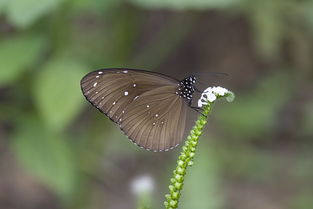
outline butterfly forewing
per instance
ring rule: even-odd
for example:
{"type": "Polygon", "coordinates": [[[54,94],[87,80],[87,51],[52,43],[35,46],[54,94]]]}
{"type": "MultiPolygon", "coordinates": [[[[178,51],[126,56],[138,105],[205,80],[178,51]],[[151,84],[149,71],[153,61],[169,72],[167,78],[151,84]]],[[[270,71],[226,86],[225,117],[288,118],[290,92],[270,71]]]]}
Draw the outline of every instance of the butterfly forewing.
{"type": "Polygon", "coordinates": [[[166,151],[178,145],[182,140],[185,126],[187,105],[177,93],[179,81],[163,75],[147,71],[124,69],[104,69],[89,73],[81,80],[81,86],[83,93],[89,102],[91,103],[112,120],[119,125],[122,130],[135,144],[146,149],[156,151],[166,151]]]}

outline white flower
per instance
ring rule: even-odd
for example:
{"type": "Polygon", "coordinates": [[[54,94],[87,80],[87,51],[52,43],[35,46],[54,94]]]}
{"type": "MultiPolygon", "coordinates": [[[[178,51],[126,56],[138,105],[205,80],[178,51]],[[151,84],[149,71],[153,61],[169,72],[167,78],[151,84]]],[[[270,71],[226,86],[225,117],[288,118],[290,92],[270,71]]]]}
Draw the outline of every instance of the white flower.
{"type": "Polygon", "coordinates": [[[218,86],[216,87],[209,87],[202,93],[201,97],[198,101],[198,107],[201,107],[207,104],[208,104],[209,101],[211,103],[214,102],[217,98],[222,97],[226,97],[226,100],[229,102],[233,101],[235,96],[234,96],[233,92],[230,91],[225,88],[218,86]]]}
{"type": "Polygon", "coordinates": [[[131,189],[134,194],[139,195],[143,193],[148,193],[152,191],[154,187],[154,182],[151,176],[145,175],[143,176],[139,176],[132,180],[131,185],[131,189]]]}
{"type": "Polygon", "coordinates": [[[206,94],[207,96],[207,100],[210,102],[212,102],[216,100],[216,95],[214,93],[210,92],[206,94]]]}
{"type": "Polygon", "coordinates": [[[225,88],[219,86],[217,87],[213,87],[213,90],[212,91],[216,94],[222,96],[223,96],[230,91],[225,88]]]}

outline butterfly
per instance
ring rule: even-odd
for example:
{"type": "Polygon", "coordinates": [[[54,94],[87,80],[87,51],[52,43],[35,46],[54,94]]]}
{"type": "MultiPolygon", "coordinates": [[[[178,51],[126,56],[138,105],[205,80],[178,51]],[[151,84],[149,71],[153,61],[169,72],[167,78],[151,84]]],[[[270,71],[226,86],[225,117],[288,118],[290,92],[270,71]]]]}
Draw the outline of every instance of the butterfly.
{"type": "Polygon", "coordinates": [[[195,76],[190,76],[180,81],[160,73],[152,72],[144,70],[121,68],[110,68],[97,70],[89,73],[83,77],[80,83],[83,94],[88,101],[99,110],[116,123],[128,138],[134,143],[140,147],[154,152],[167,151],[176,147],[182,142],[186,122],[187,108],[194,108],[191,106],[193,94],[196,90],[194,86],[196,80],[195,76]]]}

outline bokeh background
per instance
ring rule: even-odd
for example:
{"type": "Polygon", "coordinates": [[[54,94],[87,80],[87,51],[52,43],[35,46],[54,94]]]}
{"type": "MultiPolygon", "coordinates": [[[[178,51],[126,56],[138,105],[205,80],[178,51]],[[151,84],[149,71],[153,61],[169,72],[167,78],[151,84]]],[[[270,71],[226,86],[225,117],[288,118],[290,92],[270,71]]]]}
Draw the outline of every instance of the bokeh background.
{"type": "Polygon", "coordinates": [[[313,14],[313,0],[107,0],[0,0],[0,209],[101,209],[126,209],[139,207],[143,200],[153,208],[163,208],[164,195],[180,148],[168,153],[151,153],[136,147],[125,137],[113,123],[85,101],[80,91],[79,81],[86,72],[105,67],[125,67],[154,70],[180,79],[193,72],[222,72],[230,74],[225,78],[217,78],[222,85],[234,91],[237,97],[233,103],[220,102],[214,107],[206,133],[201,139],[194,166],[187,174],[180,208],[217,209],[313,209],[313,14]],[[141,176],[145,176],[143,184],[152,189],[142,198],[134,188],[141,176]]]}

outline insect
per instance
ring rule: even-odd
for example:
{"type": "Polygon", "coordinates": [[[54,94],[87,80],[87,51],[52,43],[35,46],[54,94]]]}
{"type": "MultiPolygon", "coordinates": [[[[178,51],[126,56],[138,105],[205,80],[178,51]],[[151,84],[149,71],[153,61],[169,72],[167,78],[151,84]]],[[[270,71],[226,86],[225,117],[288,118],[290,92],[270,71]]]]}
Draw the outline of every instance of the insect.
{"type": "Polygon", "coordinates": [[[116,68],[112,69],[102,69],[91,72],[82,78],[81,83],[81,88],[84,95],[90,103],[116,123],[128,138],[139,147],[156,152],[163,151],[167,151],[174,148],[180,144],[182,140],[185,128],[187,109],[191,107],[192,98],[193,94],[196,90],[194,86],[196,80],[195,76],[189,76],[181,81],[159,73],[135,69],[116,68]]]}

